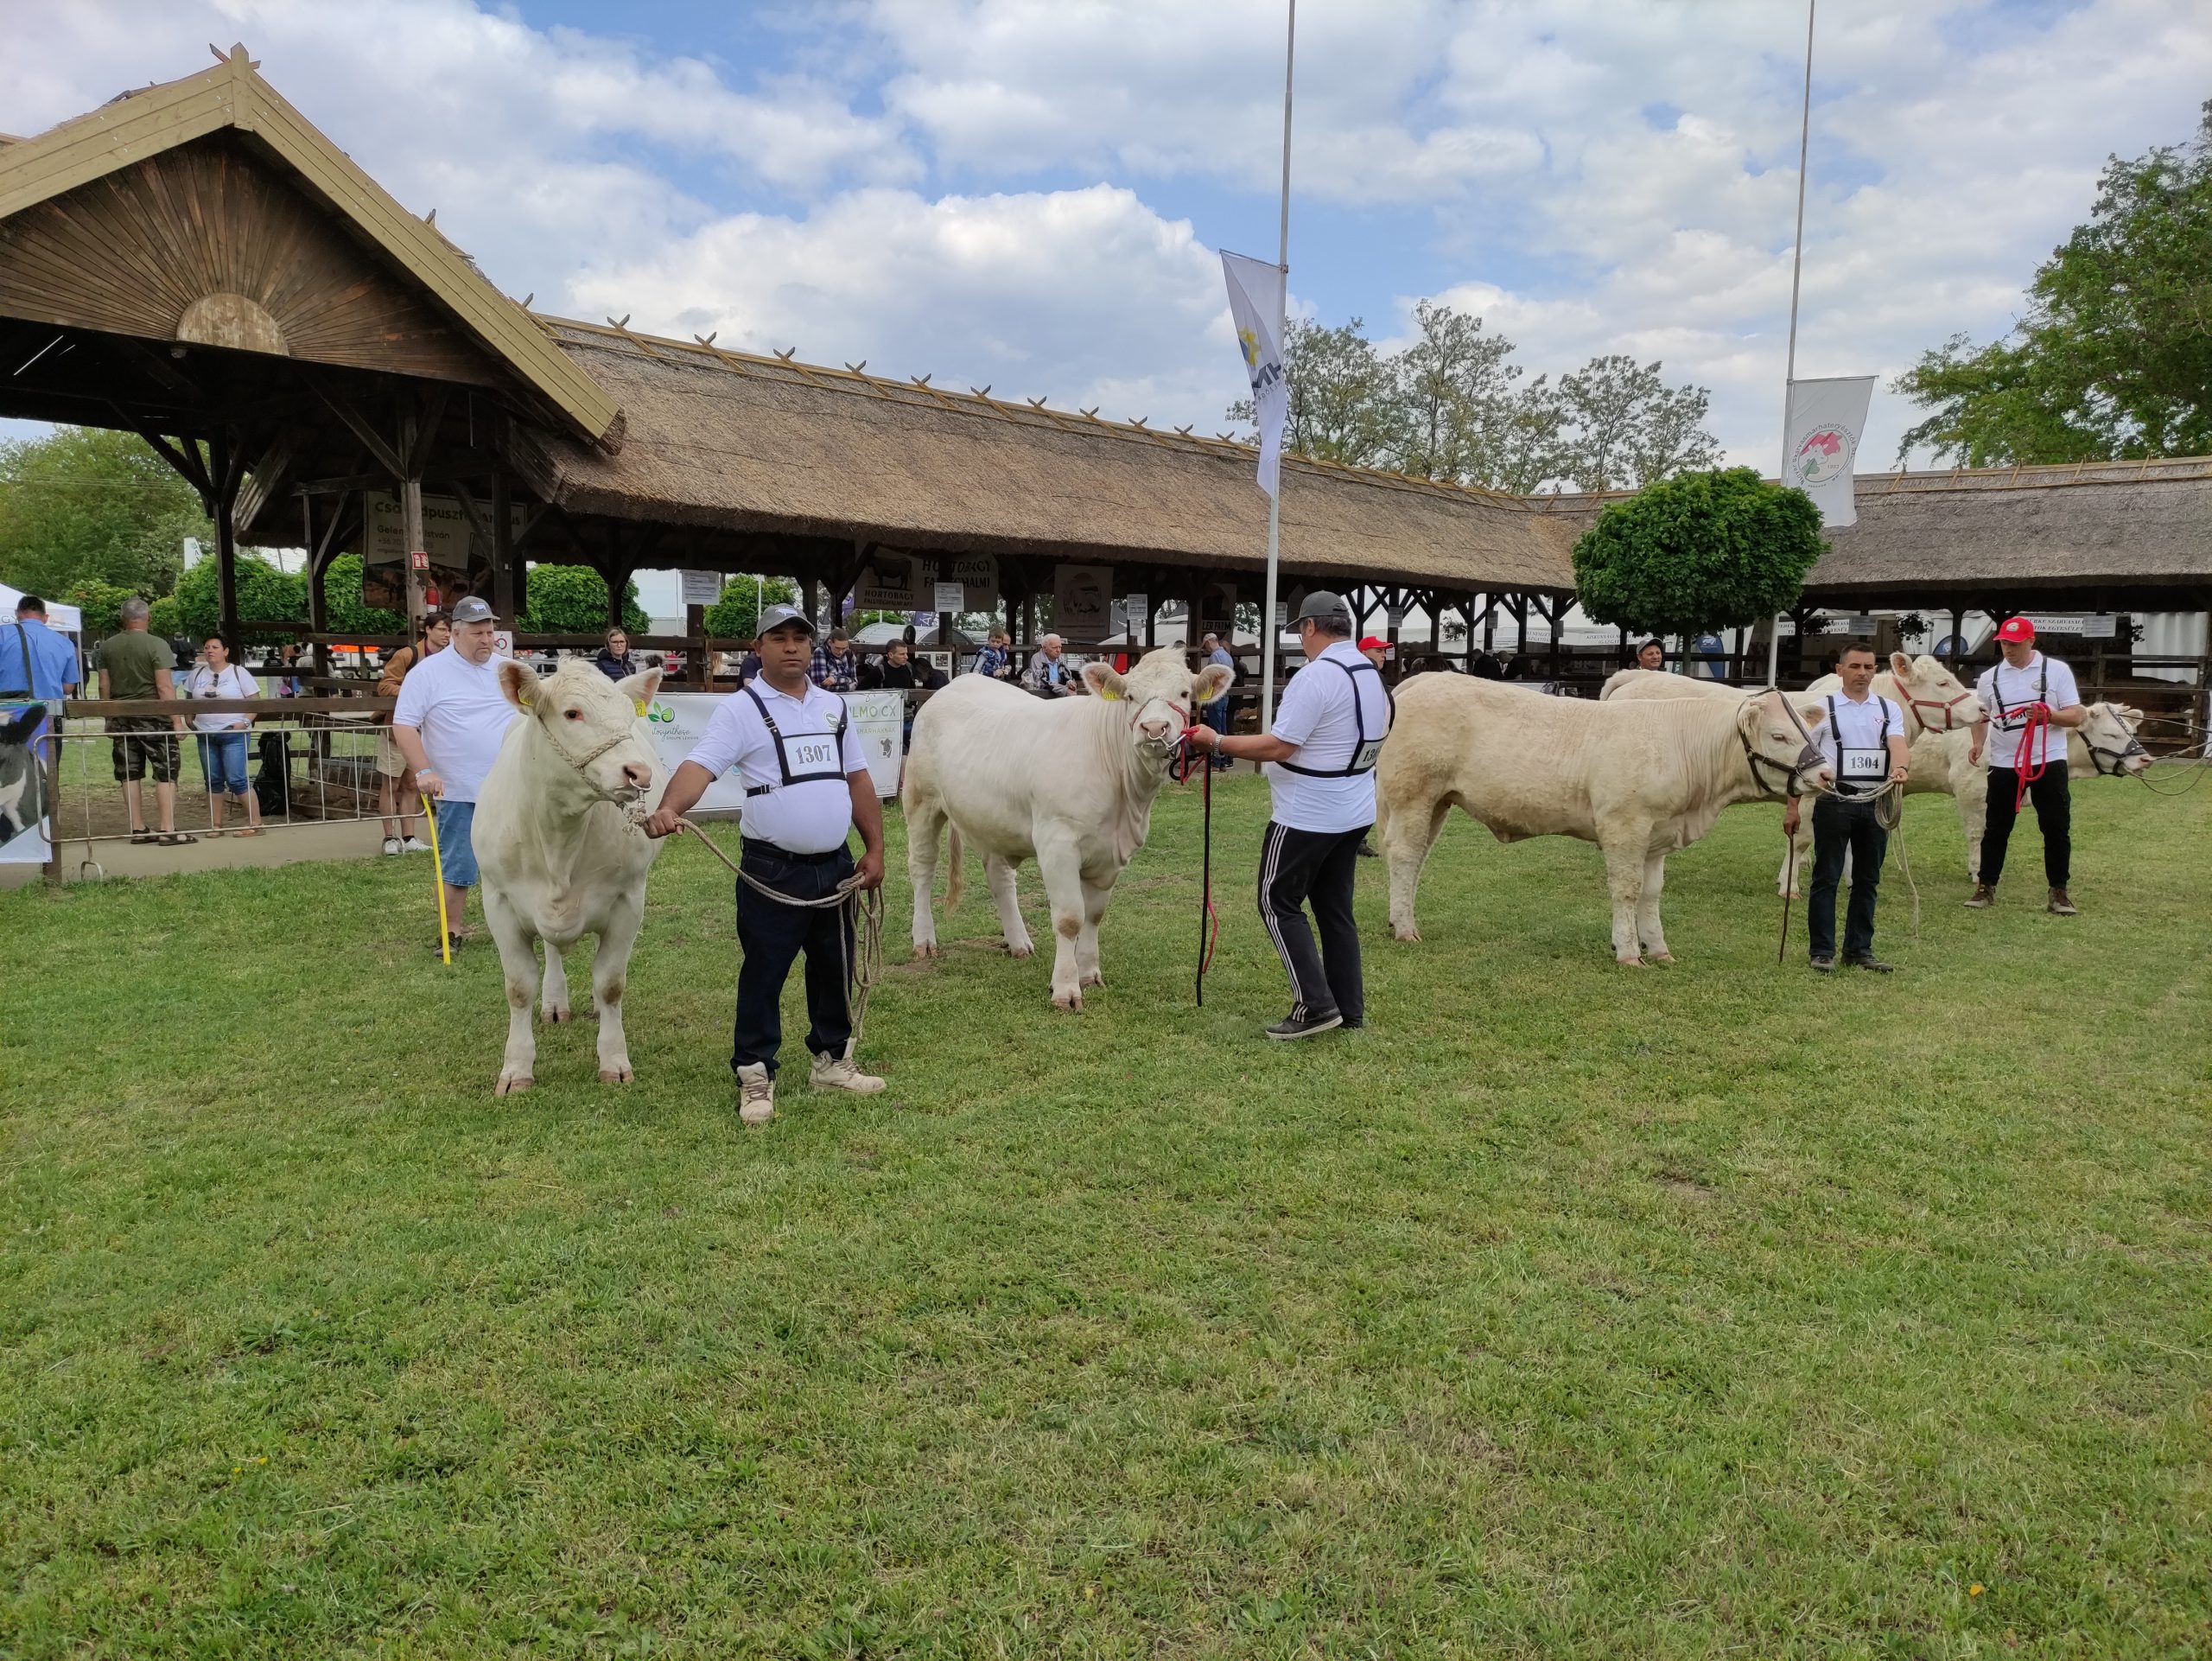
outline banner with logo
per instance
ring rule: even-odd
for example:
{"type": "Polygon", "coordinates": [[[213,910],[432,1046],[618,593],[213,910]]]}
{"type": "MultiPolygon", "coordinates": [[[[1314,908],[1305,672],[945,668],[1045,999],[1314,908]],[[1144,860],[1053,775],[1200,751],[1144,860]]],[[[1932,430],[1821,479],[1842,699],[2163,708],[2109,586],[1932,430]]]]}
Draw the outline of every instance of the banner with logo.
{"type": "Polygon", "coordinates": [[[1232,317],[1254,401],[1260,449],[1257,478],[1260,487],[1271,497],[1278,493],[1280,455],[1288,414],[1288,394],[1279,331],[1285,305],[1285,274],[1281,266],[1224,251],[1223,259],[1232,317]]]}
{"type": "Polygon", "coordinates": [[[843,694],[849,716],[866,752],[866,757],[879,797],[887,799],[898,794],[904,745],[905,698],[898,690],[880,690],[843,694]]]}
{"type": "Polygon", "coordinates": [[[1063,564],[1056,569],[1052,628],[1071,641],[1088,642],[1103,640],[1114,630],[1111,596],[1113,576],[1111,567],[1063,564]]]}
{"type": "Polygon", "coordinates": [[[1789,385],[1786,425],[1786,458],[1782,483],[1805,490],[1821,510],[1827,527],[1846,526],[1855,523],[1854,463],[1867,417],[1874,376],[1790,381],[1789,385]]]}
{"type": "Polygon", "coordinates": [[[55,700],[29,703],[0,702],[0,863],[47,863],[50,853],[48,823],[54,805],[48,799],[43,734],[57,725],[60,703],[55,700]]]}

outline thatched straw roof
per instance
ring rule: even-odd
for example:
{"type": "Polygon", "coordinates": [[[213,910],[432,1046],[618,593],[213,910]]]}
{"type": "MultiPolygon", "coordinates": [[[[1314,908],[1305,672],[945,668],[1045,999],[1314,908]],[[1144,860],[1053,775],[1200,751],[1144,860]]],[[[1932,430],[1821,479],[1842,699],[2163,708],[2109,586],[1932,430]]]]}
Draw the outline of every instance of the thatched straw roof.
{"type": "MultiPolygon", "coordinates": [[[[673,525],[868,539],[901,548],[1259,570],[1264,563],[1268,500],[1254,482],[1255,451],[1235,442],[1101,420],[1094,416],[634,334],[624,328],[542,318],[554,341],[623,409],[625,432],[618,449],[556,440],[543,446],[538,484],[565,512],[673,525]]],[[[1307,577],[1430,585],[1457,590],[1570,591],[1569,532],[1541,507],[1510,495],[1285,458],[1281,543],[1285,570],[1307,577]]]]}

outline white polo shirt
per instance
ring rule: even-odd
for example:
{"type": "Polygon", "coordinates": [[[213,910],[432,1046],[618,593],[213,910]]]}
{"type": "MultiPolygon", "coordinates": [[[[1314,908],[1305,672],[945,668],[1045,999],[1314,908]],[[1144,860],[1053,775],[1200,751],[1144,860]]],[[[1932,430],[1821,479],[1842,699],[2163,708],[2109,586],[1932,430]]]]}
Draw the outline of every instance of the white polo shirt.
{"type": "Polygon", "coordinates": [[[519,713],[499,690],[498,676],[504,658],[496,651],[481,665],[471,664],[454,646],[441,651],[416,665],[403,681],[392,717],[394,724],[417,728],[429,766],[441,777],[447,801],[476,803],[511,721],[519,713]]]}
{"type": "MultiPolygon", "coordinates": [[[[1283,690],[1272,729],[1274,735],[1300,748],[1291,759],[1297,766],[1326,772],[1344,767],[1353,757],[1363,733],[1369,741],[1382,738],[1388,730],[1390,704],[1380,677],[1349,639],[1335,642],[1293,677],[1283,690]]],[[[1274,821],[1290,828],[1325,833],[1359,830],[1372,824],[1376,817],[1373,769],[1345,776],[1307,776],[1270,762],[1264,767],[1271,786],[1274,821]]]]}
{"type": "MultiPolygon", "coordinates": [[[[1990,720],[1987,750],[1990,767],[2016,770],[2021,766],[2019,751],[2031,704],[2042,700],[2054,711],[2081,703],[2075,679],[2068,665],[2036,652],[2023,668],[2015,669],[2003,659],[1980,676],[1975,690],[1990,720]],[[2000,698],[2005,715],[1999,716],[2000,698]]],[[[2043,754],[2028,757],[2030,767],[2067,760],[2067,729],[2049,724],[2040,729],[2037,747],[2043,754]]]]}
{"type": "Polygon", "coordinates": [[[780,692],[762,678],[721,701],[688,759],[717,778],[734,767],[748,791],[766,786],[766,794],[748,795],[741,811],[742,835],[800,854],[824,853],[844,845],[852,826],[849,775],[868,772],[864,748],[837,695],[810,684],[800,698],[780,692]],[[785,783],[787,764],[792,776],[814,775],[801,782],[785,783]],[[764,705],[782,742],[762,719],[764,705]],[[830,741],[842,718],[842,745],[830,741]]]}
{"type": "Polygon", "coordinates": [[[1847,795],[1868,795],[1887,780],[1891,769],[1885,735],[1910,740],[1902,708],[1892,700],[1872,693],[1856,703],[1840,690],[1821,698],[1823,714],[1829,716],[1813,729],[1814,744],[1834,770],[1839,787],[1847,795]]]}

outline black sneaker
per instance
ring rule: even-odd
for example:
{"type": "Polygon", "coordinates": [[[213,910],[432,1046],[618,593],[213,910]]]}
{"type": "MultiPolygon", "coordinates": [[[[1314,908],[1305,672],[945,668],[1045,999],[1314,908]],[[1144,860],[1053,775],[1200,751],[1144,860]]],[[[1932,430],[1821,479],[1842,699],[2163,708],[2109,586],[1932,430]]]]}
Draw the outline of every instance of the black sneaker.
{"type": "Polygon", "coordinates": [[[1379,856],[1377,850],[1374,847],[1370,839],[1364,839],[1357,850],[1357,856],[1372,858],[1379,856]]]}
{"type": "Polygon", "coordinates": [[[1883,974],[1894,972],[1894,965],[1869,954],[1849,958],[1845,960],[1848,966],[1883,974]]]}
{"type": "Polygon", "coordinates": [[[1834,957],[1814,955],[1809,958],[1810,967],[1816,972],[1825,974],[1833,974],[1835,966],[1834,957]]]}
{"type": "Polygon", "coordinates": [[[1343,1023],[1341,1015],[1332,1012],[1324,1016],[1290,1016],[1266,1028],[1266,1036],[1272,1040],[1296,1040],[1339,1028],[1343,1023]]]}

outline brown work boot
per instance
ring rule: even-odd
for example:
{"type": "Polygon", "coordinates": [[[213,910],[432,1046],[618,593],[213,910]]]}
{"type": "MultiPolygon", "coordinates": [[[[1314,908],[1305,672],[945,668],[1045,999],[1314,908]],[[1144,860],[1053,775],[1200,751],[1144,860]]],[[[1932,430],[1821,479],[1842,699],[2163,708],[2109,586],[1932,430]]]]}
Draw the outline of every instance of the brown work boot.
{"type": "Polygon", "coordinates": [[[853,1044],[849,1041],[842,1054],[821,1053],[813,1057],[809,1083],[815,1088],[840,1090],[859,1093],[875,1093],[886,1088],[886,1079],[861,1072],[852,1060],[853,1044]]]}
{"type": "Polygon", "coordinates": [[[2048,908],[2051,913],[2064,916],[2071,916],[2078,914],[2077,909],[2071,901],[2067,889],[2062,887],[2051,888],[2049,892],[2048,908]]]}
{"type": "Polygon", "coordinates": [[[740,1091],[739,1116],[742,1123],[750,1126],[764,1125],[773,1118],[774,1081],[764,1063],[753,1063],[736,1068],[736,1078],[740,1091]]]}
{"type": "Polygon", "coordinates": [[[1993,903],[1994,891],[1992,885],[1978,882],[1971,896],[1964,904],[1967,908],[1979,909],[1986,909],[1993,903]]]}

